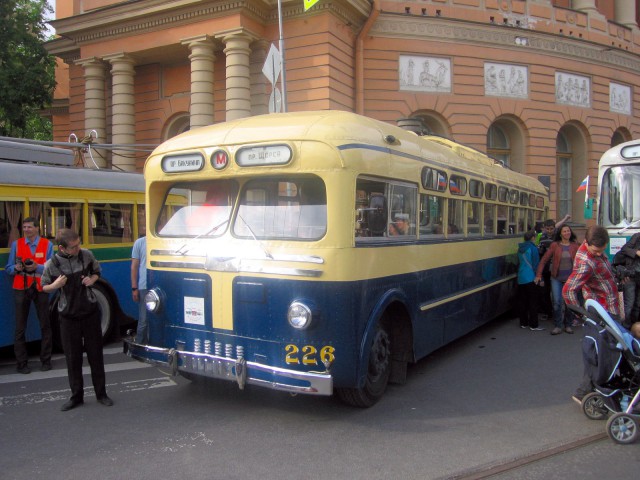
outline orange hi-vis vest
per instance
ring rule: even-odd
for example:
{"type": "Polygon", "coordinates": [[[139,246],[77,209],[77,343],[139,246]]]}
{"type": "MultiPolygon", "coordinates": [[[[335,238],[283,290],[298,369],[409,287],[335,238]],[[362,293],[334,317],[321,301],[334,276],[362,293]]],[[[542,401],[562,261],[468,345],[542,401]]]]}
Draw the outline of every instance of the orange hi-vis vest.
{"type": "MultiPolygon", "coordinates": [[[[17,240],[16,249],[16,257],[21,257],[23,262],[28,259],[32,259],[35,263],[43,265],[46,263],[46,256],[49,245],[49,241],[46,238],[40,237],[36,250],[35,255],[32,254],[30,246],[26,242],[24,237],[17,240]]],[[[12,288],[22,290],[30,287],[35,280],[36,282],[38,291],[42,291],[41,280],[41,275],[25,274],[16,271],[12,288]],[[27,283],[25,284],[25,278],[27,283]]]]}

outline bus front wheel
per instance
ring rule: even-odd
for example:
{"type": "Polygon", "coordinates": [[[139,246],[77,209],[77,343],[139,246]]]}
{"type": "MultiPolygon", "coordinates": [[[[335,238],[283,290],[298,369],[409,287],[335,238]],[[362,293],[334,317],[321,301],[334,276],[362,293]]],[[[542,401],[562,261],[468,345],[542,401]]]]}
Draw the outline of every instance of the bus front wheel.
{"type": "Polygon", "coordinates": [[[391,338],[387,330],[380,321],[376,326],[373,337],[368,360],[367,369],[367,373],[364,385],[359,388],[343,388],[337,389],[337,393],[341,400],[350,405],[365,408],[373,406],[382,396],[386,389],[388,383],[391,370],[391,338]]]}

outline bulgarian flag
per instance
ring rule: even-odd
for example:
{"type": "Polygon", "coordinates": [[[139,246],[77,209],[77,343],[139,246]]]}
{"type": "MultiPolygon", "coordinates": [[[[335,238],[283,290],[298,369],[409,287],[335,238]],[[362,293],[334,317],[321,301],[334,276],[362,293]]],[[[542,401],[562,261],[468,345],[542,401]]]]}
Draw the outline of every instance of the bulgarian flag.
{"type": "Polygon", "coordinates": [[[577,189],[576,192],[586,191],[585,192],[585,202],[587,201],[588,197],[588,192],[589,174],[581,183],[577,189]]]}

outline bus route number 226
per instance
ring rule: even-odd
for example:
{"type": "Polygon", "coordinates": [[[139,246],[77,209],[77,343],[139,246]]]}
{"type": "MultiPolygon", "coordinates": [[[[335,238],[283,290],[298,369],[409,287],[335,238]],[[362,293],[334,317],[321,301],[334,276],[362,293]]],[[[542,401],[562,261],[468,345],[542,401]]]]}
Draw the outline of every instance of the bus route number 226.
{"type": "Polygon", "coordinates": [[[301,348],[293,344],[288,344],[285,348],[286,353],[285,360],[287,364],[317,365],[321,362],[323,364],[332,364],[335,358],[334,356],[335,348],[331,346],[324,346],[319,350],[315,347],[310,345],[306,345],[301,348]]]}

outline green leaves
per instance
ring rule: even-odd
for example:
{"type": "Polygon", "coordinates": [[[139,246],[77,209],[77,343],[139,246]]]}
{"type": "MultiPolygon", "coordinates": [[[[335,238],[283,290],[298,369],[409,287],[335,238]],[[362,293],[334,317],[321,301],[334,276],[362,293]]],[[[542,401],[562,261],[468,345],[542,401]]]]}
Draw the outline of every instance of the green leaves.
{"type": "Polygon", "coordinates": [[[49,122],[40,118],[38,111],[51,103],[55,84],[55,58],[49,54],[44,47],[47,34],[45,15],[50,9],[45,0],[1,0],[0,5],[0,135],[18,137],[51,136],[51,126],[49,122]]]}

